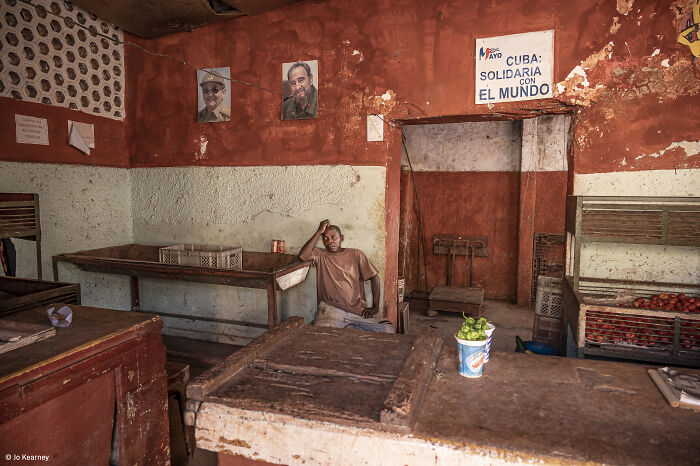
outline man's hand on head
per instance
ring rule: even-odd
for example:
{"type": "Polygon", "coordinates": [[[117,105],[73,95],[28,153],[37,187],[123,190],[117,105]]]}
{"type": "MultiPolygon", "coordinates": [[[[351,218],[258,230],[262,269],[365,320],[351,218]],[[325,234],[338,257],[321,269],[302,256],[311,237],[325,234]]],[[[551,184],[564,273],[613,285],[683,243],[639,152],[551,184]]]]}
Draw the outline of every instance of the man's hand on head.
{"type": "Polygon", "coordinates": [[[371,318],[375,316],[378,312],[378,309],[374,308],[364,308],[361,314],[362,319],[363,318],[371,318]]]}
{"type": "Polygon", "coordinates": [[[331,224],[329,220],[327,219],[320,222],[318,230],[319,233],[322,234],[326,231],[327,227],[331,224]]]}

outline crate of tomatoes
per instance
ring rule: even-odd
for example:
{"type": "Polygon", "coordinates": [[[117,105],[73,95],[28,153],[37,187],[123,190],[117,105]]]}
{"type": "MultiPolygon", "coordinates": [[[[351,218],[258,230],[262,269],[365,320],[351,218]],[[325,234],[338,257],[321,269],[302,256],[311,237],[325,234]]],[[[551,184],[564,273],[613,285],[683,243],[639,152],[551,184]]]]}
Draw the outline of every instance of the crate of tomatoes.
{"type": "Polygon", "coordinates": [[[629,305],[621,304],[618,308],[601,306],[591,307],[585,310],[585,339],[586,353],[607,356],[651,361],[655,362],[700,365],[700,311],[695,304],[700,298],[678,294],[667,294],[661,293],[647,298],[637,298],[629,305]]]}
{"type": "MultiPolygon", "coordinates": [[[[649,298],[642,297],[634,299],[631,307],[643,309],[653,309],[694,313],[700,313],[700,309],[697,304],[700,299],[699,297],[691,297],[681,293],[677,294],[673,293],[661,293],[657,295],[653,295],[649,298]]],[[[620,306],[627,307],[625,304],[620,306]]]]}

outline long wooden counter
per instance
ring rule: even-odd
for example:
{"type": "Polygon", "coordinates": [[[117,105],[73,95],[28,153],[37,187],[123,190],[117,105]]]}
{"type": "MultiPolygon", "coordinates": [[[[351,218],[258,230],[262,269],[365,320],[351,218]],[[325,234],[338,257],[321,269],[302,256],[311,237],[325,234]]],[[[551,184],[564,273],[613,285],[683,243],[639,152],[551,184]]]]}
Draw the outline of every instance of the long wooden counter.
{"type": "Polygon", "coordinates": [[[388,465],[419,464],[509,464],[515,462],[562,464],[598,463],[646,465],[696,464],[700,455],[700,414],[682,408],[671,408],[646,373],[650,366],[513,353],[493,352],[481,378],[468,380],[458,374],[456,347],[444,346],[424,381],[416,353],[427,340],[421,337],[397,335],[384,336],[348,329],[315,329],[300,325],[295,331],[274,339],[267,333],[254,342],[250,353],[236,356],[192,382],[188,388],[189,421],[195,424],[197,447],[219,452],[220,464],[228,464],[232,455],[282,464],[365,464],[388,465]],[[386,416],[387,411],[404,416],[405,423],[396,423],[396,416],[386,416]],[[264,386],[251,389],[254,380],[265,380],[264,386]],[[416,382],[424,383],[424,390],[416,390],[416,382]],[[412,406],[410,402],[417,393],[419,402],[412,406]],[[408,380],[404,374],[416,374],[408,380]]]}
{"type": "MultiPolygon", "coordinates": [[[[47,464],[67,465],[86,464],[108,464],[117,453],[112,451],[113,441],[117,446],[119,464],[162,465],[170,461],[168,430],[166,356],[160,333],[162,322],[159,317],[146,314],[70,305],[73,312],[73,321],[69,327],[56,329],[56,335],[0,355],[0,443],[3,447],[2,456],[13,455],[7,464],[21,463],[22,454],[48,457],[47,464]]],[[[49,325],[46,313],[47,305],[13,314],[4,319],[27,323],[49,325]]]]}
{"type": "MultiPolygon", "coordinates": [[[[73,263],[83,270],[127,275],[131,277],[132,310],[140,310],[139,286],[138,277],[145,277],[263,289],[267,289],[268,311],[268,328],[274,328],[278,321],[277,310],[277,292],[298,284],[306,278],[311,261],[299,261],[294,255],[243,251],[243,270],[186,266],[159,262],[159,246],[130,244],[125,245],[61,254],[53,256],[53,270],[54,280],[58,281],[58,262],[68,262],[73,263]]],[[[161,315],[173,317],[191,317],[202,320],[220,321],[233,324],[260,327],[262,324],[226,319],[217,319],[160,313],[161,315]]]]}

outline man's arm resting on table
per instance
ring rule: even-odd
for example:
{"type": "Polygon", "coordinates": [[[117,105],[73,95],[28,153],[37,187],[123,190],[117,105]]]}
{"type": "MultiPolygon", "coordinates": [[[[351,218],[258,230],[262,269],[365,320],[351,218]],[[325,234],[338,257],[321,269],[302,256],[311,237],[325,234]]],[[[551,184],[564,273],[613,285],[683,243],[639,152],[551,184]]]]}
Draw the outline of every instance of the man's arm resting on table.
{"type": "Polygon", "coordinates": [[[376,316],[379,308],[380,290],[379,274],[374,274],[370,279],[371,288],[372,294],[372,306],[363,310],[361,317],[366,318],[370,318],[376,316]]]}

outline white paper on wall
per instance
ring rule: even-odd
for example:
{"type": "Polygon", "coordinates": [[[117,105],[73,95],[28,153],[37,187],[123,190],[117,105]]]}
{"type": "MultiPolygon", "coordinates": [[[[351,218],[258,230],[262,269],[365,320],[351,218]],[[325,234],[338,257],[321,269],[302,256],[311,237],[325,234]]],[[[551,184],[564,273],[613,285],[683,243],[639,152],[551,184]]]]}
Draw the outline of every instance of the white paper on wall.
{"type": "Polygon", "coordinates": [[[49,145],[48,124],[48,120],[47,119],[15,114],[16,136],[16,143],[30,144],[49,145]]]}
{"type": "Polygon", "coordinates": [[[384,126],[383,115],[373,115],[369,114],[371,115],[367,115],[367,141],[371,142],[374,141],[383,141],[384,137],[384,126]]]}
{"type": "Polygon", "coordinates": [[[75,122],[68,120],[68,132],[69,136],[68,140],[68,144],[75,147],[88,155],[90,154],[90,148],[95,148],[94,137],[94,125],[85,123],[75,122]]]}

